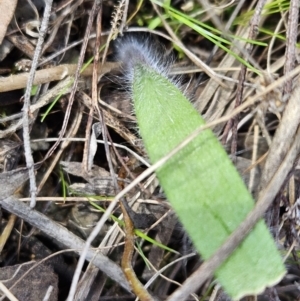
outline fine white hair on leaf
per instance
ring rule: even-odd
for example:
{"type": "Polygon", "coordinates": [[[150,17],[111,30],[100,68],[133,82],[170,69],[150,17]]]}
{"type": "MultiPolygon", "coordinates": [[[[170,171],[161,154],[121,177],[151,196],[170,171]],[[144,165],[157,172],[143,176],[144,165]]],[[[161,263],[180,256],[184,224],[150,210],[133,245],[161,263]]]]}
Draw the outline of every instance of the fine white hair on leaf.
{"type": "Polygon", "coordinates": [[[175,58],[173,55],[166,55],[166,48],[160,43],[159,43],[155,37],[151,35],[127,33],[113,41],[114,53],[114,60],[120,62],[123,70],[123,78],[130,94],[134,80],[134,68],[138,65],[151,69],[166,78],[180,90],[190,100],[193,98],[186,90],[182,84],[182,78],[180,75],[172,76],[170,74],[170,70],[175,58]]]}
{"type": "Polygon", "coordinates": [[[130,82],[132,79],[133,71],[135,66],[140,65],[154,69],[158,73],[168,78],[170,67],[172,60],[169,59],[164,55],[165,51],[164,47],[160,44],[153,38],[149,36],[141,36],[137,35],[127,34],[122,37],[118,38],[114,43],[115,53],[115,59],[122,63],[122,67],[127,78],[130,82]]]}

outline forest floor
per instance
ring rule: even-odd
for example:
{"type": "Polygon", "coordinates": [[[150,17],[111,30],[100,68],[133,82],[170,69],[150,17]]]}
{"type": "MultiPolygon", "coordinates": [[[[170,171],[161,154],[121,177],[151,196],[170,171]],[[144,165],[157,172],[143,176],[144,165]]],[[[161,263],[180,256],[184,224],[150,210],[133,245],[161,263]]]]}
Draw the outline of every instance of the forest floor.
{"type": "MultiPolygon", "coordinates": [[[[298,45],[299,1],[228,1],[184,0],[171,1],[145,0],[136,1],[58,0],[2,0],[0,4],[0,191],[0,300],[7,300],[136,300],[136,294],[142,300],[176,300],[175,293],[182,293],[182,284],[206,262],[195,250],[154,175],[135,182],[134,188],[122,195],[122,191],[151,166],[139,132],[132,103],[128,75],[118,59],[123,46],[118,42],[124,35],[139,45],[149,45],[143,55],[166,62],[168,76],[176,81],[211,128],[229,155],[253,197],[262,208],[260,213],[272,235],[287,271],[282,281],[254,296],[247,296],[242,300],[300,300],[299,235],[299,176],[300,132],[298,45]],[[127,214],[135,226],[133,251],[124,251],[124,243],[130,243],[128,228],[124,227],[123,216],[127,214]],[[126,275],[125,265],[132,266],[136,276],[126,275]],[[144,289],[131,286],[135,279],[146,285],[144,289]],[[268,205],[261,204],[268,198],[268,205]],[[149,291],[150,297],[142,296],[149,291]]],[[[188,291],[187,300],[231,300],[215,278],[202,274],[202,285],[188,291]]],[[[205,227],[200,219],[194,228],[205,227]]],[[[141,57],[134,50],[127,55],[141,57]]],[[[212,267],[207,275],[215,272],[212,267]]]]}

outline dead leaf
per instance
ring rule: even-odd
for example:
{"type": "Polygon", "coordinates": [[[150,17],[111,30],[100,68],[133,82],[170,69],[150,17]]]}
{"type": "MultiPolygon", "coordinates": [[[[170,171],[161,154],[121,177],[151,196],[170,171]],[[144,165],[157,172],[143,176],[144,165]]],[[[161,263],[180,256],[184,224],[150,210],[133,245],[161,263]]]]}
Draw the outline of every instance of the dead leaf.
{"type": "Polygon", "coordinates": [[[94,157],[96,153],[97,149],[97,138],[100,134],[102,130],[101,128],[101,124],[102,123],[98,122],[92,125],[92,132],[90,140],[90,148],[88,162],[88,170],[91,170],[93,163],[94,157]]]}
{"type": "Polygon", "coordinates": [[[20,157],[21,153],[19,150],[21,144],[12,140],[6,139],[2,139],[4,140],[0,140],[0,169],[3,169],[3,171],[10,171],[14,169],[16,167],[20,157]]]}
{"type": "Polygon", "coordinates": [[[89,183],[75,183],[69,186],[71,190],[72,189],[75,193],[91,195],[104,195],[111,196],[115,194],[113,182],[109,172],[102,168],[94,164],[89,172],[85,172],[82,167],[82,163],[78,162],[66,162],[62,161],[60,163],[65,171],[70,174],[84,179],[89,183]]]}
{"type": "Polygon", "coordinates": [[[44,297],[49,287],[49,286],[53,286],[53,290],[48,300],[53,301],[57,301],[58,289],[58,279],[57,275],[53,272],[53,268],[49,266],[44,264],[40,264],[33,269],[28,275],[18,282],[17,281],[36,263],[32,262],[31,264],[10,266],[6,267],[2,267],[0,270],[0,280],[5,282],[5,284],[8,288],[15,284],[17,284],[11,290],[12,292],[18,300],[43,300],[44,297]]]}
{"type": "Polygon", "coordinates": [[[3,199],[12,195],[13,195],[16,190],[21,187],[24,182],[29,178],[28,169],[26,168],[20,168],[11,171],[0,173],[0,185],[1,189],[0,194],[0,199],[3,199]]]}
{"type": "Polygon", "coordinates": [[[0,44],[1,44],[5,36],[7,29],[8,26],[14,14],[17,3],[17,0],[3,0],[1,1],[0,2],[0,20],[1,18],[0,27],[0,44]]]}

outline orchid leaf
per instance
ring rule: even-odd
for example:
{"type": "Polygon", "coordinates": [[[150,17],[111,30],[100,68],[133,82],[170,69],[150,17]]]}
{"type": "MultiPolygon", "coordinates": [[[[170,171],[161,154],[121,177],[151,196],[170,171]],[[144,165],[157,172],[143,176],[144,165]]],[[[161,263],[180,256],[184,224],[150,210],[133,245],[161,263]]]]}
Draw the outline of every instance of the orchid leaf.
{"type": "MultiPolygon", "coordinates": [[[[254,201],[231,161],[212,131],[208,129],[204,131],[157,170],[157,176],[164,191],[171,204],[198,251],[204,259],[208,259],[226,240],[231,233],[237,228],[254,206],[254,201]]],[[[126,64],[131,68],[130,75],[132,96],[140,134],[152,163],[156,162],[171,151],[195,130],[205,123],[203,119],[177,86],[158,69],[159,64],[153,64],[153,60],[140,59],[139,54],[126,64]],[[153,69],[148,61],[156,66],[153,69]]],[[[216,278],[231,297],[236,300],[246,295],[255,295],[260,293],[268,286],[272,286],[281,280],[285,273],[285,269],[280,255],[265,223],[262,219],[233,253],[218,269],[215,273],[216,278]]]]}

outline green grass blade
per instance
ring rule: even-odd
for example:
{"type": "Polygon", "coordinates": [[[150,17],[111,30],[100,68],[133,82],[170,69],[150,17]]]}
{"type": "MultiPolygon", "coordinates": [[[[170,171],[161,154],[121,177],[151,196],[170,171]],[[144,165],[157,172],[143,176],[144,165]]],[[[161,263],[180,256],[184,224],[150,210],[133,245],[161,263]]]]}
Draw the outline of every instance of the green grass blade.
{"type": "MultiPolygon", "coordinates": [[[[160,243],[154,239],[153,239],[141,231],[137,229],[134,230],[134,231],[137,236],[147,241],[152,244],[157,246],[165,250],[173,253],[178,254],[178,252],[160,243]]],[[[106,210],[94,202],[93,201],[89,201],[90,204],[94,207],[100,211],[104,213],[105,211],[106,210]]],[[[117,222],[120,226],[124,226],[124,221],[119,219],[113,215],[110,215],[110,216],[114,222],[117,222]]]]}

